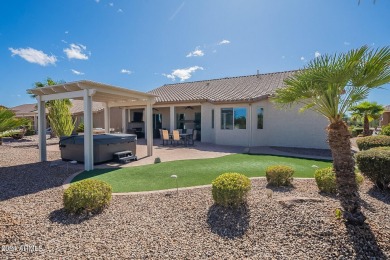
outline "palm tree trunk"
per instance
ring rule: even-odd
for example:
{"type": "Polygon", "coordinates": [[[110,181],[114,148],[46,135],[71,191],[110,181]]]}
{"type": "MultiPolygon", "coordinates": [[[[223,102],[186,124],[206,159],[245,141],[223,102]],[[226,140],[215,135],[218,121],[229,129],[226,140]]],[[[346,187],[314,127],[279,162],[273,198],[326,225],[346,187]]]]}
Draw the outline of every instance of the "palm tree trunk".
{"type": "Polygon", "coordinates": [[[368,136],[370,135],[369,130],[369,122],[368,117],[365,113],[364,118],[364,125],[363,136],[368,136]]]}
{"type": "Polygon", "coordinates": [[[347,125],[344,122],[341,121],[332,123],[328,126],[328,141],[332,152],[333,160],[333,165],[336,175],[338,194],[343,211],[343,217],[350,223],[359,225],[363,224],[366,218],[361,211],[360,198],[358,191],[358,187],[355,179],[354,164],[353,156],[351,151],[350,136],[347,125]]]}

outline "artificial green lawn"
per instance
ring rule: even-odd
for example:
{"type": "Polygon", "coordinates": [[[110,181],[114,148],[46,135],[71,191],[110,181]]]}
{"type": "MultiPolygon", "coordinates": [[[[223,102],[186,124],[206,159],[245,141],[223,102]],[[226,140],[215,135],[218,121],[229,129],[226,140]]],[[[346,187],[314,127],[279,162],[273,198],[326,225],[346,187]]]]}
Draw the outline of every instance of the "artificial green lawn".
{"type": "Polygon", "coordinates": [[[294,158],[264,155],[257,155],[235,154],[217,158],[205,159],[187,160],[164,162],[157,164],[117,169],[97,169],[88,172],[84,172],[77,176],[71,181],[74,182],[89,178],[98,179],[107,182],[112,185],[113,192],[132,192],[158,190],[176,188],[176,182],[170,175],[178,175],[178,187],[186,187],[209,184],[218,176],[223,173],[230,172],[236,172],[244,174],[249,177],[254,177],[265,176],[265,168],[271,165],[285,165],[293,167],[295,171],[294,177],[313,177],[316,169],[313,165],[323,168],[331,166],[331,162],[294,158]]]}

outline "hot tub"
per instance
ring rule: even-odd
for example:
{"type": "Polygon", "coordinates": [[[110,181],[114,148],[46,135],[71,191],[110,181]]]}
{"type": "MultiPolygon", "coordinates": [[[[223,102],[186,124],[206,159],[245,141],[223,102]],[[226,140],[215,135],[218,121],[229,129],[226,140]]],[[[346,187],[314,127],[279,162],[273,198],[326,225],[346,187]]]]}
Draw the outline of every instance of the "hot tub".
{"type": "MultiPolygon", "coordinates": [[[[102,134],[98,135],[93,135],[94,164],[97,164],[113,160],[113,154],[117,152],[126,151],[131,151],[133,155],[136,155],[136,148],[137,136],[133,134],[102,134]]],[[[76,136],[62,137],[61,136],[59,144],[61,153],[61,159],[67,161],[72,160],[80,162],[84,162],[84,135],[74,135],[76,136]]]]}

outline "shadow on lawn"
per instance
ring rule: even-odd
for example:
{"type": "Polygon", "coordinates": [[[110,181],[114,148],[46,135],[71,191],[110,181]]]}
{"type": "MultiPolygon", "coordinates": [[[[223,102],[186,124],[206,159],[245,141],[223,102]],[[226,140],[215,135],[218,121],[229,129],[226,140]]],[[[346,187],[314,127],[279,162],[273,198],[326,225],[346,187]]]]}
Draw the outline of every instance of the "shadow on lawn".
{"type": "Polygon", "coordinates": [[[212,232],[222,237],[232,239],[243,236],[248,228],[249,226],[249,209],[247,205],[243,205],[237,208],[227,208],[214,204],[209,209],[207,217],[207,222],[210,227],[212,232]]]}

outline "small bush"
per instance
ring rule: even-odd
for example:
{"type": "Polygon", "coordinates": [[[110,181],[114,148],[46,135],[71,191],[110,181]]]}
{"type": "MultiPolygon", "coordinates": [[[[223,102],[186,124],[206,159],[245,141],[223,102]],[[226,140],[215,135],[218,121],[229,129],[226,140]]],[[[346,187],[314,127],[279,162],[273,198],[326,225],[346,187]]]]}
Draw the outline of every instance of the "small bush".
{"type": "Polygon", "coordinates": [[[237,173],[224,173],[216,178],[212,183],[212,195],[215,203],[225,207],[236,207],[246,202],[247,193],[251,190],[251,182],[247,176],[237,173]]]}
{"type": "Polygon", "coordinates": [[[379,147],[368,150],[359,152],[356,156],[357,164],[361,172],[369,179],[373,182],[381,189],[385,189],[389,188],[390,180],[390,147],[379,147]]]}
{"type": "Polygon", "coordinates": [[[80,133],[84,132],[84,123],[80,123],[77,128],[76,131],[76,132],[80,133]]]}
{"type": "Polygon", "coordinates": [[[361,151],[363,150],[367,150],[376,147],[390,146],[390,136],[385,136],[379,135],[377,136],[370,136],[357,139],[356,142],[358,146],[358,147],[361,151]]]}
{"type": "Polygon", "coordinates": [[[160,157],[156,157],[154,160],[154,164],[161,163],[161,161],[160,157]]]}
{"type": "Polygon", "coordinates": [[[390,124],[388,125],[387,125],[383,127],[382,128],[380,133],[381,135],[390,136],[390,124]]]}
{"type": "Polygon", "coordinates": [[[105,182],[98,180],[88,179],[82,181],[71,184],[70,187],[65,190],[63,198],[64,207],[68,212],[73,213],[79,214],[84,213],[93,213],[98,212],[104,209],[108,205],[111,200],[112,194],[112,187],[105,182]]]}
{"type": "MultiPolygon", "coordinates": [[[[316,183],[320,191],[330,193],[336,193],[337,189],[335,172],[333,171],[333,167],[327,167],[329,168],[325,168],[316,170],[314,175],[316,183]]],[[[356,173],[356,181],[359,187],[363,182],[364,178],[361,173],[356,173]]]]}
{"type": "Polygon", "coordinates": [[[279,186],[290,186],[293,179],[292,176],[294,173],[294,169],[288,166],[278,165],[274,166],[271,166],[267,167],[266,172],[266,178],[268,183],[272,185],[279,186]]]}

